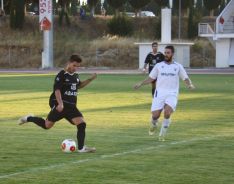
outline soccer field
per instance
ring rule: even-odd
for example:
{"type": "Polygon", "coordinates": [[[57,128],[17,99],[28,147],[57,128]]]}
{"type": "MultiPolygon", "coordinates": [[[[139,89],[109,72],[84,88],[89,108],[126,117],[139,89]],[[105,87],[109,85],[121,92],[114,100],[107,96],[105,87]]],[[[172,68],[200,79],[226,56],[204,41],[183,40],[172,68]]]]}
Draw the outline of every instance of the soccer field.
{"type": "MultiPolygon", "coordinates": [[[[17,125],[17,119],[21,116],[30,113],[45,117],[49,111],[48,99],[52,89],[54,74],[0,74],[0,184],[37,184],[41,183],[50,184],[66,183],[73,184],[183,184],[234,184],[234,75],[191,75],[192,80],[197,89],[193,91],[188,91],[182,83],[177,109],[172,118],[172,122],[165,142],[159,142],[156,136],[148,136],[148,129],[150,117],[151,95],[151,86],[145,86],[137,91],[133,90],[134,84],[144,79],[147,75],[101,75],[86,88],[79,91],[78,100],[78,107],[85,117],[87,124],[87,131],[86,144],[97,148],[97,153],[83,154],[75,153],[69,154],[63,153],[60,148],[61,142],[68,137],[76,140],[76,127],[63,120],[59,122],[50,130],[44,130],[31,123],[21,126],[17,125]]],[[[81,79],[86,79],[89,75],[81,75],[81,79]]]]}

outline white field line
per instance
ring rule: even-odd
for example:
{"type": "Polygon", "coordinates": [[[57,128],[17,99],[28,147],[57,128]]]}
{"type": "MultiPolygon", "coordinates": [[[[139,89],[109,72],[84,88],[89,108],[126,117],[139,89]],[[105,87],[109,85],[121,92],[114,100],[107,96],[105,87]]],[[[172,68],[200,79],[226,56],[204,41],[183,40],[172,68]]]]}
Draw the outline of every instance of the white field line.
{"type": "Polygon", "coordinates": [[[195,141],[212,140],[213,138],[220,137],[218,136],[209,136],[211,137],[196,138],[188,140],[177,141],[169,142],[165,142],[165,144],[162,144],[154,146],[132,150],[106,155],[102,155],[98,157],[94,158],[89,158],[81,160],[64,163],[59,164],[55,164],[48,166],[32,168],[26,169],[28,170],[13,173],[4,175],[0,175],[0,179],[5,179],[13,177],[19,175],[31,173],[46,170],[50,170],[54,168],[59,168],[57,167],[65,166],[71,164],[78,164],[93,161],[97,161],[105,159],[112,158],[129,154],[134,154],[141,153],[145,151],[148,151],[156,149],[168,147],[171,145],[177,145],[195,142],[195,141]]]}

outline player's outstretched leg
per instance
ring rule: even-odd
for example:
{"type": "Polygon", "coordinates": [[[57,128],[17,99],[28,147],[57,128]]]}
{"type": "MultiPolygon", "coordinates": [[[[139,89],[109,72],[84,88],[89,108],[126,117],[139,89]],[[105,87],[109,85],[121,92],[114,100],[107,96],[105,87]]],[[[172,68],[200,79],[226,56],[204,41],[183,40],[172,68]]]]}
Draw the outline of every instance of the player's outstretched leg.
{"type": "Polygon", "coordinates": [[[27,118],[29,117],[33,117],[33,115],[31,114],[24,116],[18,119],[18,124],[20,125],[24,125],[22,124],[28,123],[27,118]]]}
{"type": "Polygon", "coordinates": [[[21,125],[22,125],[29,122],[32,122],[44,129],[48,129],[46,126],[46,120],[42,119],[44,118],[39,117],[35,117],[32,115],[28,115],[21,117],[18,121],[20,126],[21,125]]]}
{"type": "Polygon", "coordinates": [[[77,134],[78,148],[78,152],[81,153],[91,153],[96,151],[96,148],[92,147],[88,147],[84,145],[85,138],[85,134],[86,124],[87,123],[83,122],[78,125],[77,126],[77,134]]]}

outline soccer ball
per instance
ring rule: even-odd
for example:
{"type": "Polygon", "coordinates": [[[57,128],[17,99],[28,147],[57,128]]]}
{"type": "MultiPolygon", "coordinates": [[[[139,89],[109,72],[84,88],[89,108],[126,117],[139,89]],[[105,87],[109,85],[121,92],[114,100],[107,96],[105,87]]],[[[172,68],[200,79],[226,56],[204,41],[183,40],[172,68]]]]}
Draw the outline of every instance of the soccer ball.
{"type": "Polygon", "coordinates": [[[76,151],[76,142],[74,140],[70,139],[66,139],[62,142],[61,147],[62,151],[68,153],[70,153],[76,151]]]}

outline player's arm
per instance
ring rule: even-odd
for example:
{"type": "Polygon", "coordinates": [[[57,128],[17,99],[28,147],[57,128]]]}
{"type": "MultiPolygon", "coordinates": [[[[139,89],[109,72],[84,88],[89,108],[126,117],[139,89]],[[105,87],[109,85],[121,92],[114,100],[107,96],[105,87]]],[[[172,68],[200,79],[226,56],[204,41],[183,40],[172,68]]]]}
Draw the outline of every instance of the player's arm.
{"type": "Polygon", "coordinates": [[[145,63],[143,68],[142,71],[145,72],[146,72],[146,68],[148,64],[146,63],[145,63]]]}
{"type": "Polygon", "coordinates": [[[95,73],[93,74],[92,74],[91,78],[85,80],[80,82],[78,89],[84,88],[86,86],[92,81],[97,78],[97,74],[95,73]]]}
{"type": "Polygon", "coordinates": [[[188,89],[195,89],[195,87],[192,83],[192,82],[189,78],[183,66],[181,65],[180,64],[180,69],[179,74],[180,78],[184,81],[185,84],[188,89]]]}
{"type": "Polygon", "coordinates": [[[58,104],[56,108],[58,112],[62,112],[64,107],[61,94],[61,90],[63,86],[64,78],[64,71],[60,71],[55,78],[54,87],[54,91],[56,99],[56,100],[58,104]]]}
{"type": "Polygon", "coordinates": [[[61,91],[58,89],[55,90],[55,95],[58,105],[56,108],[59,112],[63,112],[62,111],[64,107],[61,95],[61,91]]]}
{"type": "Polygon", "coordinates": [[[137,89],[144,85],[146,85],[151,83],[156,79],[154,79],[150,77],[149,77],[143,81],[139,83],[134,86],[134,89],[137,89]]]}
{"type": "Polygon", "coordinates": [[[156,79],[158,75],[158,68],[156,64],[155,66],[151,72],[150,73],[148,78],[147,78],[143,81],[139,83],[134,86],[134,89],[137,89],[144,85],[146,85],[152,83],[155,79],[156,81],[156,79]]]}
{"type": "Polygon", "coordinates": [[[150,57],[149,59],[149,53],[146,57],[143,68],[143,70],[142,68],[143,72],[147,72],[146,71],[147,66],[149,62],[150,57]]]}

